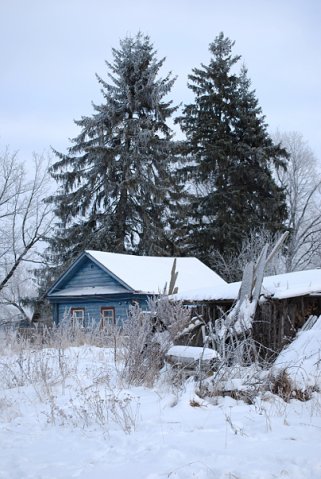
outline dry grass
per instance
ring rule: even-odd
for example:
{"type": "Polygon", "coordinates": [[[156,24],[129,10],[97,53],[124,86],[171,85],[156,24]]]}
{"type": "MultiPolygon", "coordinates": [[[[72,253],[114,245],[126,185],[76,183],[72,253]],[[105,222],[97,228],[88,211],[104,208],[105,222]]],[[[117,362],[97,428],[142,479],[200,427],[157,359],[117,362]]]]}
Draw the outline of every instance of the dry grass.
{"type": "Polygon", "coordinates": [[[282,369],[275,374],[274,373],[270,373],[267,379],[266,387],[269,391],[278,396],[282,398],[285,402],[289,402],[292,398],[300,401],[307,401],[311,399],[313,393],[318,390],[314,387],[310,387],[303,390],[296,388],[288,373],[286,369],[282,369]]]}

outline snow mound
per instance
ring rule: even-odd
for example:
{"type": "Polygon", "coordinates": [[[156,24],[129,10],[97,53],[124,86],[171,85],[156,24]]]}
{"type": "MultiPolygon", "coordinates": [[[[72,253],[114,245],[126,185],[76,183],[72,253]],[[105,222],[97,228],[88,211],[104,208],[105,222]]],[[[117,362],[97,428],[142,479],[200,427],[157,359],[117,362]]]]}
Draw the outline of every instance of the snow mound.
{"type": "Polygon", "coordinates": [[[280,370],[285,369],[290,378],[293,382],[295,387],[303,391],[309,388],[321,388],[321,315],[309,330],[301,330],[293,342],[282,351],[276,360],[274,366],[273,370],[280,370]]]}

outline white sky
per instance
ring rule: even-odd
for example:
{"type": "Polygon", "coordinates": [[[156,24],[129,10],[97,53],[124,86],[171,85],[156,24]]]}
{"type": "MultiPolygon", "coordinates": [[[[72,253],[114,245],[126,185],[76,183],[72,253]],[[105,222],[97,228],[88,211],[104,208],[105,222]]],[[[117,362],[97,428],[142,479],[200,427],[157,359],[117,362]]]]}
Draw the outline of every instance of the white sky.
{"type": "Polygon", "coordinates": [[[321,0],[315,0],[151,0],[27,0],[0,0],[0,50],[1,54],[0,97],[0,143],[20,152],[20,158],[27,161],[33,151],[40,153],[49,149],[50,145],[61,151],[67,150],[68,139],[77,135],[79,131],[72,121],[93,113],[91,102],[101,103],[102,99],[95,72],[106,79],[105,60],[112,60],[111,49],[119,46],[119,40],[127,35],[134,35],[140,30],[151,37],[159,58],[166,57],[163,74],[171,70],[178,78],[170,96],[176,103],[189,103],[193,95],[187,88],[187,75],[202,62],[207,63],[209,58],[208,45],[222,31],[235,42],[234,54],[241,54],[248,68],[250,78],[272,133],[278,128],[282,131],[297,131],[301,133],[318,158],[321,159],[321,50],[321,0]]]}

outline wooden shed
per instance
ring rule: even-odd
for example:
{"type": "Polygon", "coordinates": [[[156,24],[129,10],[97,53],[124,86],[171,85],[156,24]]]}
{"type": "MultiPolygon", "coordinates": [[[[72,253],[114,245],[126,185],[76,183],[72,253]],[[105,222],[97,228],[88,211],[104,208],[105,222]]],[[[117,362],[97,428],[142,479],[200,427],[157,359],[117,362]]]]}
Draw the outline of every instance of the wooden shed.
{"type": "MultiPolygon", "coordinates": [[[[275,352],[279,351],[285,344],[289,343],[305,323],[310,316],[321,316],[321,269],[316,269],[265,277],[258,306],[253,324],[252,337],[262,346],[275,352]]],[[[200,316],[206,321],[214,321],[231,308],[237,299],[241,283],[237,282],[217,287],[200,288],[186,293],[180,293],[176,295],[177,299],[181,300],[192,308],[195,314],[200,316]]],[[[195,344],[201,345],[203,336],[195,331],[193,340],[195,344]]]]}

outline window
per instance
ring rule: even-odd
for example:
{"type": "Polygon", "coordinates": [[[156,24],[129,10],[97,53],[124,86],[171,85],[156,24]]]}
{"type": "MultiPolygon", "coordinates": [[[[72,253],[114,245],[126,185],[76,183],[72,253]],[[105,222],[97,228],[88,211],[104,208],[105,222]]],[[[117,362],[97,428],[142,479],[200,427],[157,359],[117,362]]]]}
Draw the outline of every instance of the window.
{"type": "Polygon", "coordinates": [[[101,328],[105,328],[109,326],[110,325],[114,325],[115,323],[115,309],[112,307],[102,307],[101,310],[101,322],[100,324],[101,328]]]}
{"type": "Polygon", "coordinates": [[[84,326],[85,309],[83,308],[71,308],[71,316],[72,326],[74,327],[83,328],[84,326]]]}

